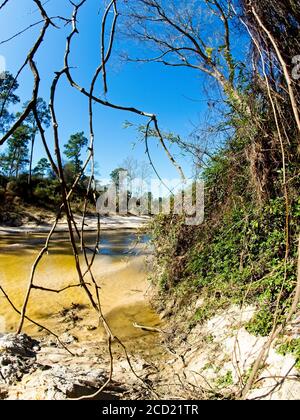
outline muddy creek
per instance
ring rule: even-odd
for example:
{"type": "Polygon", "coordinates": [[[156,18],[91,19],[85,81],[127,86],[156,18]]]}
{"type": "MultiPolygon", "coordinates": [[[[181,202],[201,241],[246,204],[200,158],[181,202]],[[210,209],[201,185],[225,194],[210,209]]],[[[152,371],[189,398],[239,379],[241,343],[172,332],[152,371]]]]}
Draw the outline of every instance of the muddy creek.
{"type": "MultiPolygon", "coordinates": [[[[146,259],[149,252],[148,239],[146,235],[139,237],[131,230],[102,231],[98,252],[93,267],[93,271],[97,284],[101,287],[100,295],[103,312],[111,328],[112,332],[129,345],[134,345],[136,339],[149,347],[149,339],[155,347],[156,335],[133,327],[133,323],[155,327],[159,325],[159,317],[150,307],[145,296],[148,288],[146,259]]],[[[59,335],[67,331],[75,336],[80,341],[95,340],[95,333],[105,339],[105,332],[98,322],[97,315],[91,307],[83,289],[79,288],[70,288],[60,293],[47,292],[40,290],[32,290],[27,312],[27,316],[49,328],[59,335]]],[[[0,283],[19,310],[22,306],[28,283],[32,264],[45,241],[45,234],[1,234],[0,239],[0,283]]],[[[42,287],[59,290],[70,285],[77,284],[78,280],[71,248],[66,233],[55,233],[49,249],[49,253],[45,255],[37,269],[34,283],[42,287]]],[[[0,324],[1,332],[15,331],[20,316],[14,312],[2,294],[0,300],[0,324]]],[[[26,321],[23,331],[36,336],[44,334],[41,330],[26,321]]],[[[93,248],[95,241],[95,234],[89,234],[87,238],[87,245],[93,248]]],[[[85,272],[86,266],[82,257],[81,260],[82,268],[85,272]]],[[[88,274],[85,281],[90,282],[88,274]]]]}

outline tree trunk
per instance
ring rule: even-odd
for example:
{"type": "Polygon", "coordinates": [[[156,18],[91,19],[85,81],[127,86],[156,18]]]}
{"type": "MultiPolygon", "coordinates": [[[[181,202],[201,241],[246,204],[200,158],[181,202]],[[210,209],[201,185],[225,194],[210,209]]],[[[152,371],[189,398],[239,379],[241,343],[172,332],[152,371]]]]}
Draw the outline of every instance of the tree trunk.
{"type": "Polygon", "coordinates": [[[31,149],[30,156],[29,169],[28,180],[28,184],[31,191],[32,175],[32,165],[33,155],[35,139],[36,128],[34,127],[32,136],[31,141],[31,149]]]}

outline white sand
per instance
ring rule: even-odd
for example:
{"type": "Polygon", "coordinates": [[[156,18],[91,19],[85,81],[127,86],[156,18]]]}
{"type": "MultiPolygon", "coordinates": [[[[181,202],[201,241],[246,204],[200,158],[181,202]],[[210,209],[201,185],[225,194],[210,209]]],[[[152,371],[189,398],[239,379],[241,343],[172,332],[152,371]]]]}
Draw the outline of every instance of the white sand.
{"type": "MultiPolygon", "coordinates": [[[[152,219],[148,216],[126,216],[115,215],[111,216],[101,216],[101,229],[105,230],[126,229],[137,229],[145,225],[152,219]]],[[[0,226],[0,234],[13,233],[24,233],[28,234],[33,233],[40,233],[49,232],[52,226],[54,219],[38,226],[36,223],[28,223],[21,226],[17,227],[0,226]]],[[[97,217],[87,216],[85,220],[85,231],[97,231],[97,217]]],[[[67,223],[65,219],[61,219],[57,224],[56,231],[63,232],[68,232],[68,227],[67,223]]],[[[79,229],[81,229],[82,219],[80,216],[75,216],[74,218],[77,225],[79,229]]]]}

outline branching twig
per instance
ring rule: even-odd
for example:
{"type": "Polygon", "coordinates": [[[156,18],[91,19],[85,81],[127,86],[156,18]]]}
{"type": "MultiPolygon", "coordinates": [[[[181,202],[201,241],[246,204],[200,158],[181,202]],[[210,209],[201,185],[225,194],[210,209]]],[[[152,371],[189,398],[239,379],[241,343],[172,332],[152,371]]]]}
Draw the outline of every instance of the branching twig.
{"type": "MultiPolygon", "coordinates": [[[[57,334],[56,334],[46,327],[37,322],[25,315],[25,319],[32,323],[38,327],[46,331],[55,337],[63,348],[70,354],[73,356],[74,356],[74,352],[73,354],[64,344],[59,338],[57,334]]],[[[1,285],[0,288],[0,289],[10,305],[13,309],[14,311],[20,315],[21,315],[21,313],[16,307],[11,300],[8,295],[5,291],[1,285]]]]}

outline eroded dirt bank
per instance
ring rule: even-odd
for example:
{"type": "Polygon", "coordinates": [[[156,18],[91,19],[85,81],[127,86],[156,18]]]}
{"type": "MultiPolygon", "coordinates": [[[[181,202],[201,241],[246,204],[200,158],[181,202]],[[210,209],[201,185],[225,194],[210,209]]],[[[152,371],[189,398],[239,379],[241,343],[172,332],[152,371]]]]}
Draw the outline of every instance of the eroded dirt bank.
{"type": "MultiPolygon", "coordinates": [[[[251,318],[254,309],[248,306],[242,313],[238,307],[233,308],[213,318],[201,326],[196,326],[188,333],[180,332],[166,322],[161,333],[147,331],[144,336],[136,339],[133,346],[126,343],[130,364],[121,346],[115,342],[112,347],[114,355],[114,373],[112,381],[100,394],[94,395],[108,379],[110,362],[105,341],[78,341],[72,334],[64,333],[60,338],[72,354],[68,353],[56,340],[50,337],[36,341],[26,336],[5,335],[0,338],[0,361],[2,381],[0,389],[1,398],[10,399],[70,399],[83,397],[105,399],[230,399],[239,397],[239,393],[247,378],[252,365],[266,339],[252,336],[245,330],[243,323],[251,318]]],[[[270,350],[266,363],[247,398],[252,399],[299,399],[300,394],[299,371],[295,366],[295,358],[291,355],[279,354],[274,344],[270,350]]],[[[299,336],[299,318],[291,326],[290,337],[299,336]]]]}

